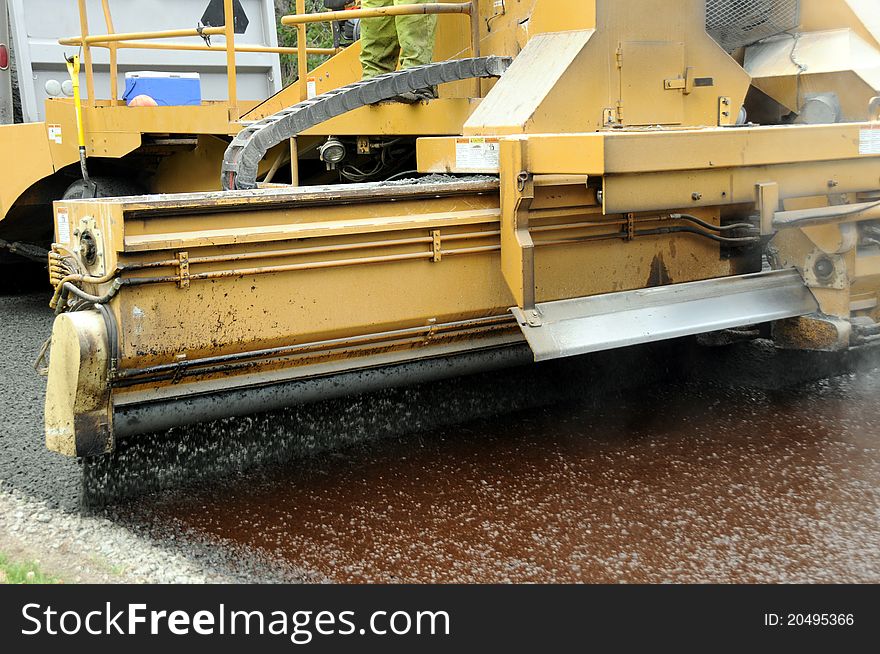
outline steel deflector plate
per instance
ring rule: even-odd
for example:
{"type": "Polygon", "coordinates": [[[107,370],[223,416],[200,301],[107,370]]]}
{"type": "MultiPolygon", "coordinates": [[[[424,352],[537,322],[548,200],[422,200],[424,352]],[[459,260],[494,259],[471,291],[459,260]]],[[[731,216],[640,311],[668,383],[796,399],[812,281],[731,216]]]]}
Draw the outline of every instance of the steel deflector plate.
{"type": "Polygon", "coordinates": [[[517,307],[511,308],[538,362],[548,360],[731,328],[806,315],[818,311],[818,304],[798,272],[792,269],[724,278],[540,304],[536,306],[537,318],[517,307]]]}

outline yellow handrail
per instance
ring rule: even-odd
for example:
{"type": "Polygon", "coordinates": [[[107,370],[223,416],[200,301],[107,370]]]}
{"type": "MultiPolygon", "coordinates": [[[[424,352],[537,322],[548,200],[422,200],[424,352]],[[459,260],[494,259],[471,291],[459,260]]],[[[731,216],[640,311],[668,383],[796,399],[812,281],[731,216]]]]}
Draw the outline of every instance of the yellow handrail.
{"type": "MultiPolygon", "coordinates": [[[[251,45],[237,45],[235,41],[233,13],[233,0],[224,0],[225,27],[191,28],[151,31],[120,33],[115,32],[108,0],[101,0],[108,34],[89,34],[86,0],[78,0],[81,29],[81,35],[59,39],[58,44],[83,48],[83,58],[90,106],[95,106],[94,72],[91,55],[91,47],[110,49],[110,81],[112,101],[116,103],[118,94],[118,49],[127,49],[227,52],[228,101],[231,121],[237,119],[237,80],[235,54],[241,52],[297,55],[301,70],[307,70],[307,55],[333,56],[341,50],[334,48],[316,48],[302,47],[306,42],[305,26],[297,27],[298,41],[295,47],[251,45]],[[178,38],[223,35],[227,41],[222,45],[179,43],[155,43],[150,41],[178,38]]],[[[297,11],[305,13],[305,0],[297,0],[297,11]]],[[[305,76],[301,76],[303,80],[303,100],[306,93],[305,76]]]]}
{"type": "Polygon", "coordinates": [[[184,37],[223,35],[226,31],[226,27],[208,27],[200,30],[195,28],[143,32],[121,33],[114,33],[63,38],[58,40],[61,45],[84,45],[107,44],[119,42],[161,39],[184,37]]]}
{"type": "MultiPolygon", "coordinates": [[[[110,49],[111,96],[114,103],[118,100],[118,49],[141,49],[227,52],[228,99],[231,121],[237,118],[237,95],[236,52],[254,53],[297,54],[301,99],[307,99],[308,67],[307,55],[334,55],[340,51],[333,48],[309,48],[306,43],[307,24],[386,16],[458,14],[471,16],[471,56],[480,57],[479,0],[459,3],[432,3],[401,5],[390,7],[321,12],[312,14],[306,12],[305,0],[296,0],[297,14],[282,17],[281,24],[296,27],[298,44],[294,47],[278,47],[255,45],[235,45],[233,0],[224,0],[225,26],[122,33],[115,33],[108,0],[101,1],[108,34],[89,35],[86,0],[78,0],[82,35],[59,39],[60,45],[79,46],[83,49],[83,60],[90,106],[95,106],[94,72],[91,54],[92,46],[110,49]],[[215,35],[225,35],[226,43],[219,46],[183,43],[150,43],[154,40],[215,35]]],[[[476,80],[475,92],[480,96],[480,81],[476,80]]]]}
{"type": "Polygon", "coordinates": [[[400,5],[396,6],[336,11],[322,12],[310,14],[299,12],[295,15],[287,15],[281,18],[281,24],[288,26],[324,22],[330,22],[387,16],[401,16],[425,14],[433,15],[446,14],[463,14],[470,15],[473,5],[470,1],[466,3],[431,3],[400,5]]]}
{"type": "MultiPolygon", "coordinates": [[[[394,16],[457,14],[470,16],[470,36],[472,57],[480,57],[480,47],[479,0],[460,3],[431,3],[413,4],[384,7],[323,12],[311,14],[305,12],[304,0],[297,0],[297,14],[283,16],[281,20],[282,25],[295,27],[304,34],[306,25],[316,23],[394,16]]],[[[307,98],[307,66],[300,60],[299,67],[299,78],[300,94],[303,100],[307,98]]],[[[477,78],[474,89],[476,97],[482,97],[481,81],[477,78]]]]}
{"type": "MultiPolygon", "coordinates": [[[[222,45],[211,45],[187,43],[179,43],[121,42],[115,45],[120,49],[166,50],[189,51],[226,52],[226,47],[222,45]]],[[[282,46],[242,45],[236,44],[235,52],[248,53],[283,54],[296,55],[299,51],[297,46],[282,46]]],[[[327,48],[306,48],[306,54],[331,56],[339,53],[341,49],[327,48]]],[[[92,47],[103,48],[111,48],[109,44],[95,43],[92,47]]]]}

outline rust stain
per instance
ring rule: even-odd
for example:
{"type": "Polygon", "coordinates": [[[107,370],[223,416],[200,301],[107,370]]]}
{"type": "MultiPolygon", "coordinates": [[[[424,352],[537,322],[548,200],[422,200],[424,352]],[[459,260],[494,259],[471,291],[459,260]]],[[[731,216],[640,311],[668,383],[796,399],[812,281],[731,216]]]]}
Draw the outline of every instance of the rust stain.
{"type": "Polygon", "coordinates": [[[657,254],[654,258],[651,265],[650,274],[646,283],[646,287],[650,288],[667,285],[673,283],[672,279],[665,264],[662,254],[657,254]]]}

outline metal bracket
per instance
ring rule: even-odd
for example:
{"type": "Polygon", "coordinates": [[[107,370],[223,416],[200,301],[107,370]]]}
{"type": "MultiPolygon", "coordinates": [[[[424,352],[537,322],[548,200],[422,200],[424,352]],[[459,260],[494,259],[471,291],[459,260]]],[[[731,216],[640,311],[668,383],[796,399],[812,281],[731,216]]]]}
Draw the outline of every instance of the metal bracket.
{"type": "Polygon", "coordinates": [[[627,223],[626,226],[626,240],[630,241],[634,240],[635,236],[634,214],[629,212],[626,216],[627,223]]]}
{"type": "Polygon", "coordinates": [[[720,96],[718,103],[718,126],[730,126],[735,124],[737,118],[733,115],[732,106],[732,101],[730,97],[726,96],[720,96]]]}
{"type": "Polygon", "coordinates": [[[431,232],[432,238],[432,262],[437,263],[441,262],[442,258],[442,250],[441,235],[440,230],[435,230],[431,232]]]}
{"type": "Polygon", "coordinates": [[[693,92],[694,84],[694,67],[687,67],[683,77],[664,80],[664,86],[665,90],[681,90],[685,96],[693,92]]]}
{"type": "Polygon", "coordinates": [[[188,252],[179,252],[177,256],[178,262],[178,287],[183,289],[190,287],[190,274],[189,267],[188,252]]]}
{"type": "Polygon", "coordinates": [[[810,288],[822,288],[838,290],[846,290],[850,285],[845,258],[839,255],[829,255],[817,249],[810,253],[804,261],[803,276],[806,286],[810,288]]]}
{"type": "Polygon", "coordinates": [[[613,108],[605,108],[603,111],[603,125],[607,127],[609,126],[613,126],[618,124],[617,115],[617,111],[613,108]]]}
{"type": "Polygon", "coordinates": [[[756,203],[760,218],[760,235],[767,236],[777,233],[774,225],[775,215],[779,208],[779,189],[778,184],[773,183],[756,184],[756,203]]]}
{"type": "Polygon", "coordinates": [[[74,251],[85,265],[88,273],[98,276],[106,274],[104,244],[101,231],[95,218],[87,216],[82,218],[74,231],[75,243],[74,251]],[[90,261],[85,251],[87,247],[91,247],[93,259],[90,261]]]}
{"type": "Polygon", "coordinates": [[[543,326],[544,322],[541,313],[536,309],[532,309],[523,312],[522,315],[523,319],[522,326],[526,326],[534,328],[539,328],[543,326]]]}

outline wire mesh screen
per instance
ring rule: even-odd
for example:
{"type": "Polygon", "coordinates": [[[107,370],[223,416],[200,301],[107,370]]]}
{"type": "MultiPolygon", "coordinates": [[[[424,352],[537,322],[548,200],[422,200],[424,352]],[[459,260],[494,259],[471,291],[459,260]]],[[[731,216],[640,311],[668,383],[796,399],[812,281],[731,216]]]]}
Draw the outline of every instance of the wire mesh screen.
{"type": "Polygon", "coordinates": [[[795,29],[799,23],[799,0],[707,0],[707,32],[728,51],[751,44],[774,35],[795,29]]]}

